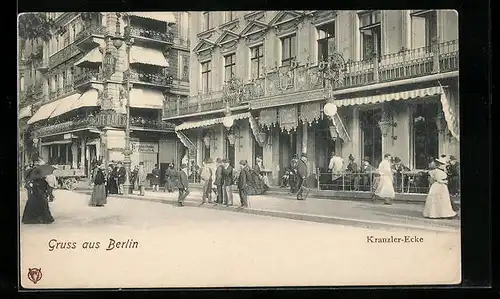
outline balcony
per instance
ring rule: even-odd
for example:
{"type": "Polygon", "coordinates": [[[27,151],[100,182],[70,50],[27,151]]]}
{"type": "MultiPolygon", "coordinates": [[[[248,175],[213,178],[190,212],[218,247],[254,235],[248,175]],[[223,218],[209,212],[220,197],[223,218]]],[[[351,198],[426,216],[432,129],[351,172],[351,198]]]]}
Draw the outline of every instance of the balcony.
{"type": "MultiPolygon", "coordinates": [[[[340,72],[339,79],[333,86],[334,90],[339,90],[385,82],[421,77],[439,73],[458,71],[459,65],[459,57],[458,40],[456,40],[416,49],[403,49],[397,53],[390,54],[363,61],[348,61],[343,64],[343,68],[340,72]]],[[[319,95],[324,87],[324,73],[322,64],[315,66],[298,63],[296,67],[277,67],[266,71],[264,77],[243,85],[239,100],[234,101],[230,104],[235,106],[256,100],[269,102],[269,104],[278,105],[285,104],[289,98],[279,97],[283,95],[296,95],[303,97],[302,91],[316,91],[319,95]]],[[[189,114],[220,109],[224,106],[220,95],[214,93],[207,95],[199,95],[191,98],[187,101],[171,103],[164,110],[164,117],[169,118],[189,114]]]]}
{"type": "Polygon", "coordinates": [[[173,132],[175,126],[172,124],[164,122],[159,120],[143,117],[131,117],[130,120],[130,125],[132,129],[137,129],[159,131],[164,131],[173,132]]]}
{"type": "Polygon", "coordinates": [[[73,84],[70,83],[58,88],[57,90],[49,92],[49,97],[50,101],[64,97],[74,93],[75,90],[73,84]]]}
{"type": "Polygon", "coordinates": [[[70,59],[80,53],[80,49],[73,44],[68,45],[68,46],[54,54],[54,55],[50,56],[49,61],[49,68],[51,69],[70,59]]]}
{"type": "Polygon", "coordinates": [[[103,74],[97,69],[83,69],[83,70],[79,75],[75,76],[74,83],[74,88],[78,89],[81,88],[86,88],[89,84],[96,83],[102,83],[103,78],[103,74]]]}
{"type": "Polygon", "coordinates": [[[150,29],[143,28],[136,26],[130,26],[130,33],[132,37],[139,41],[148,42],[158,42],[166,44],[173,44],[174,40],[173,34],[171,31],[163,32],[158,31],[150,29]]]}
{"type": "Polygon", "coordinates": [[[59,123],[54,123],[50,125],[42,126],[38,125],[38,128],[35,129],[35,136],[46,136],[66,133],[71,132],[76,130],[87,129],[96,129],[106,127],[125,128],[126,124],[126,115],[116,114],[103,113],[95,116],[91,115],[82,116],[73,118],[72,120],[59,123]]]}
{"type": "Polygon", "coordinates": [[[105,32],[105,28],[100,25],[92,25],[86,28],[85,28],[80,32],[76,35],[74,44],[85,52],[99,45],[98,39],[104,38],[105,32]]]}
{"type": "Polygon", "coordinates": [[[130,75],[130,82],[137,84],[142,84],[146,85],[166,87],[171,85],[173,81],[173,76],[167,73],[162,71],[154,73],[155,72],[148,72],[135,70],[131,70],[130,75]]]}

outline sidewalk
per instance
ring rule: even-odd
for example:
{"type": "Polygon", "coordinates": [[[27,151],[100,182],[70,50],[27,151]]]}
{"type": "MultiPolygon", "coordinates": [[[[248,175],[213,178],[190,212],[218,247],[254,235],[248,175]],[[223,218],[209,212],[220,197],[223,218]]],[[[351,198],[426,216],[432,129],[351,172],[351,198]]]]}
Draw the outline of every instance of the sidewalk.
{"type": "MultiPolygon", "coordinates": [[[[185,202],[185,206],[206,208],[268,216],[325,223],[358,226],[369,228],[398,229],[417,229],[429,231],[458,232],[461,222],[457,219],[432,220],[422,217],[423,204],[395,203],[391,205],[385,205],[376,203],[345,200],[323,199],[315,199],[309,198],[304,201],[299,201],[290,196],[282,196],[262,195],[249,197],[249,208],[238,210],[239,198],[236,194],[233,198],[235,206],[229,207],[205,203],[201,206],[201,192],[193,189],[185,202]]],[[[177,198],[177,193],[170,193],[146,191],[146,195],[142,197],[136,194],[125,196],[109,196],[113,198],[128,198],[158,202],[176,204],[177,198]]],[[[90,191],[76,191],[89,194],[90,191]]]]}

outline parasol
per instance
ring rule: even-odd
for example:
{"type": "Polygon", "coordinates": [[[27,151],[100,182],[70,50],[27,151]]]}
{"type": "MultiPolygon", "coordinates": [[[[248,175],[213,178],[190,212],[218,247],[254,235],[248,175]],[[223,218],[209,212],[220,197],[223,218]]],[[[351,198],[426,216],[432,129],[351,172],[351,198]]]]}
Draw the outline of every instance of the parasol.
{"type": "Polygon", "coordinates": [[[46,177],[47,175],[51,175],[56,168],[56,167],[46,164],[42,164],[44,165],[38,165],[27,170],[26,170],[25,174],[25,178],[30,180],[34,180],[34,179],[46,177]]]}

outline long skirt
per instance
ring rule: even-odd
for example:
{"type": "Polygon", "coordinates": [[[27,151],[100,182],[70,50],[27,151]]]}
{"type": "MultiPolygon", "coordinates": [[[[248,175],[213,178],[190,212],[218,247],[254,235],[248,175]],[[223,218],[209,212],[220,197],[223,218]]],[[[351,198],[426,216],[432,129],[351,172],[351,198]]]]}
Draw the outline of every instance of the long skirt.
{"type": "Polygon", "coordinates": [[[457,214],[453,209],[450,201],[450,197],[447,185],[435,182],[431,186],[428,194],[426,200],[425,206],[423,212],[423,216],[427,218],[447,218],[456,216],[457,214]]]}
{"type": "Polygon", "coordinates": [[[248,195],[259,195],[264,194],[266,190],[266,186],[264,180],[259,177],[256,173],[252,173],[251,178],[252,178],[248,185],[248,195]]]}
{"type": "Polygon", "coordinates": [[[22,219],[22,223],[27,224],[48,224],[54,222],[54,218],[52,217],[47,199],[45,196],[41,195],[41,192],[37,192],[36,194],[31,193],[28,198],[23,214],[22,219]]]}
{"type": "Polygon", "coordinates": [[[383,198],[389,199],[393,199],[395,196],[395,191],[393,185],[392,176],[390,176],[380,175],[378,183],[375,192],[374,192],[376,196],[383,198]]]}
{"type": "Polygon", "coordinates": [[[109,178],[107,182],[107,194],[118,194],[118,187],[114,178],[109,178]]]}
{"type": "Polygon", "coordinates": [[[103,185],[94,185],[93,190],[90,201],[90,206],[101,206],[105,205],[107,201],[106,198],[106,187],[103,183],[103,185]]]}

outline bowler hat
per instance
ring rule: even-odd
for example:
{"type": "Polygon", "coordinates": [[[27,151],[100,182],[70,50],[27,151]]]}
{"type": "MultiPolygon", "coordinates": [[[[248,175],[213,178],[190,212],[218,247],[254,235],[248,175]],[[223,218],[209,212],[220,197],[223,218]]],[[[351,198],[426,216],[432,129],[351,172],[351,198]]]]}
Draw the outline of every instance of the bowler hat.
{"type": "Polygon", "coordinates": [[[441,157],[442,158],[435,159],[435,161],[441,164],[446,164],[447,162],[445,158],[441,157]]]}

